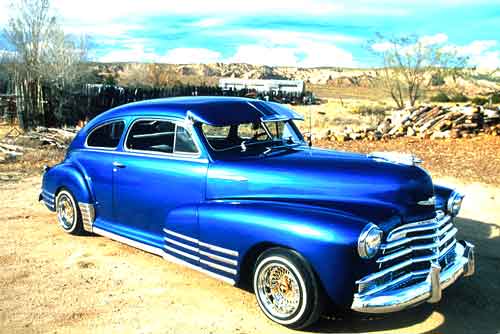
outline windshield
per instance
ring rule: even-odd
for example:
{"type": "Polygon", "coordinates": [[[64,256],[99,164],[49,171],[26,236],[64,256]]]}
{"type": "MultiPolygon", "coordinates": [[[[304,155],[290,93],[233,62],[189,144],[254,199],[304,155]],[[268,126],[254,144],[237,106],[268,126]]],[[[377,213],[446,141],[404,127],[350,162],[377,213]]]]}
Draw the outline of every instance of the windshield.
{"type": "Polygon", "coordinates": [[[243,123],[235,125],[225,126],[213,126],[205,124],[202,125],[202,131],[209,144],[214,151],[228,151],[232,150],[242,152],[250,152],[257,151],[260,153],[270,151],[274,148],[287,147],[291,147],[304,144],[302,136],[295,125],[290,119],[285,121],[243,123]]]}

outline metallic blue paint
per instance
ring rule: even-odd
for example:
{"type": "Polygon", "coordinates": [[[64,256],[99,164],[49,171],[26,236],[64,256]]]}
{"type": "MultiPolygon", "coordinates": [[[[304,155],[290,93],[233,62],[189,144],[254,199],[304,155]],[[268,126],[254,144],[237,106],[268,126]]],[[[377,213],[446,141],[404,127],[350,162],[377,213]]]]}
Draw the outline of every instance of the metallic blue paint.
{"type": "Polygon", "coordinates": [[[259,245],[278,245],[296,250],[309,261],[330,298],[339,305],[349,306],[352,301],[356,280],[377,268],[374,261],[360,259],[356,250],[358,236],[366,224],[373,222],[386,231],[401,223],[435,217],[435,207],[420,206],[416,203],[436,195],[438,208],[444,204],[452,190],[433,185],[430,176],[420,167],[384,162],[359,154],[313,149],[303,146],[273,152],[267,155],[242,157],[238,154],[218,156],[208,148],[197,124],[227,125],[260,120],[300,119],[300,115],[281,105],[240,98],[207,98],[162,99],[129,104],[111,110],[95,118],[82,129],[71,144],[64,162],[49,169],[43,176],[42,199],[50,204],[59,189],[66,186],[78,201],[94,205],[96,214],[94,227],[161,250],[165,253],[208,271],[237,282],[241,279],[242,266],[249,251],[259,245]],[[123,144],[126,133],[134,120],[151,117],[180,121],[188,119],[194,124],[191,130],[201,152],[198,157],[140,153],[126,151],[123,144]],[[122,120],[127,124],[117,149],[91,149],[85,146],[86,137],[95,127],[113,120],[122,120]],[[122,164],[124,168],[115,168],[114,161],[122,164]]]}

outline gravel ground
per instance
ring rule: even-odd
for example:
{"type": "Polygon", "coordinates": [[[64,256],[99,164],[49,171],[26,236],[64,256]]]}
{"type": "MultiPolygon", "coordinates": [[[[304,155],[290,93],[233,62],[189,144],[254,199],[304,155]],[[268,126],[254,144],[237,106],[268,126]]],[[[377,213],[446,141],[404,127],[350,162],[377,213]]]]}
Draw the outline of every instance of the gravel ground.
{"type": "MultiPolygon", "coordinates": [[[[192,270],[165,261],[161,258],[98,236],[77,237],[64,234],[55,223],[55,215],[37,202],[41,176],[30,176],[44,164],[62,158],[63,152],[34,153],[21,162],[1,166],[0,175],[15,173],[15,178],[0,178],[0,333],[58,333],[79,332],[106,333],[112,332],[135,333],[286,333],[290,331],[267,320],[258,308],[253,294],[230,286],[192,270]]],[[[500,319],[494,316],[500,307],[500,282],[497,277],[500,259],[500,137],[478,137],[473,139],[433,141],[404,138],[385,142],[318,143],[323,146],[344,150],[366,152],[386,150],[413,152],[424,159],[424,165],[439,182],[459,186],[467,195],[458,223],[460,238],[469,239],[477,245],[477,274],[471,278],[461,280],[446,290],[440,303],[435,305],[425,304],[415,309],[386,316],[346,315],[341,318],[325,318],[307,331],[333,333],[368,332],[403,333],[500,333],[500,319]]]]}

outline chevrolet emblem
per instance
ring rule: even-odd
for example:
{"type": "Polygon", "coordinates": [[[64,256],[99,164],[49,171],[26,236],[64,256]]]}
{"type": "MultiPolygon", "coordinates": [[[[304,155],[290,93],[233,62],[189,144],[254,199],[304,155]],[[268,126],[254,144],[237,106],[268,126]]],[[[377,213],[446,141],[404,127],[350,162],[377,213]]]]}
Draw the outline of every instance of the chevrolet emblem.
{"type": "Polygon", "coordinates": [[[435,205],[436,201],[435,195],[429,198],[429,199],[417,202],[419,204],[417,205],[428,206],[435,205]]]}

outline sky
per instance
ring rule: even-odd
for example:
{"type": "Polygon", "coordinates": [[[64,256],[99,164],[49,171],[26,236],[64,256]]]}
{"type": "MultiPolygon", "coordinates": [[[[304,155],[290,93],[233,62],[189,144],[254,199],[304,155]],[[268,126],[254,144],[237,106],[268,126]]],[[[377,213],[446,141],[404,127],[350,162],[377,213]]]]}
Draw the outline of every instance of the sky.
{"type": "MultiPolygon", "coordinates": [[[[316,0],[165,0],[161,1],[143,0],[88,0],[82,1],[52,0],[51,4],[66,32],[75,36],[88,35],[91,41],[90,59],[97,61],[112,62],[212,63],[216,62],[256,64],[260,65],[312,67],[330,66],[366,68],[380,65],[379,60],[370,49],[369,41],[374,39],[377,33],[390,37],[416,34],[429,43],[440,43],[457,51],[460,55],[468,57],[470,65],[486,68],[500,68],[500,0],[340,0],[336,1],[316,0]]],[[[9,17],[8,0],[0,0],[0,27],[5,26],[9,17]]],[[[0,41],[0,50],[6,48],[5,42],[0,41]]]]}

